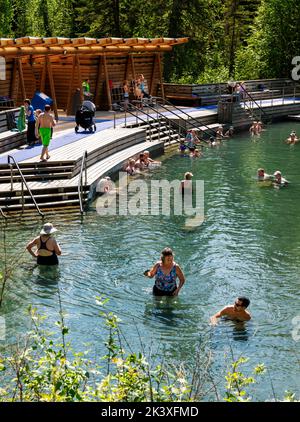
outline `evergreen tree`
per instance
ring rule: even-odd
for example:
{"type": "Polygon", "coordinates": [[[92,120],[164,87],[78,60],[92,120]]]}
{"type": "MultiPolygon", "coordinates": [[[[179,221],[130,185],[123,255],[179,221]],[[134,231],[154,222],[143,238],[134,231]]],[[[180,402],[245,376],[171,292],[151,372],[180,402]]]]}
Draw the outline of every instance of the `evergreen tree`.
{"type": "Polygon", "coordinates": [[[13,10],[11,2],[8,0],[0,0],[0,37],[7,36],[11,35],[12,30],[11,26],[13,15],[13,10]]]}

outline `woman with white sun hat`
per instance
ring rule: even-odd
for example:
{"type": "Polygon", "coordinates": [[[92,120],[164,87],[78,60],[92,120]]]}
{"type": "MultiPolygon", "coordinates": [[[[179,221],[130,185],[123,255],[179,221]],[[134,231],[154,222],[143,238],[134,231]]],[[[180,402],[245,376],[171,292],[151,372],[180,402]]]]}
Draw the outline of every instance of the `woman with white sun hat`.
{"type": "Polygon", "coordinates": [[[37,264],[42,265],[58,265],[58,260],[57,256],[61,254],[61,249],[52,234],[58,230],[50,223],[46,223],[40,232],[40,236],[37,237],[30,242],[28,244],[26,248],[33,257],[37,259],[37,264]],[[37,247],[35,251],[32,250],[33,247],[37,247]]]}

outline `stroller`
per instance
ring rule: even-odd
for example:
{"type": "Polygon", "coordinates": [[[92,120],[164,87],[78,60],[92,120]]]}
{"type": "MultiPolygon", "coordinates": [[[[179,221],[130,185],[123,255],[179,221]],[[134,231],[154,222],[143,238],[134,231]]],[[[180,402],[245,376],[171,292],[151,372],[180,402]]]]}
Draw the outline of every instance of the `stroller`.
{"type": "Polygon", "coordinates": [[[89,130],[90,133],[95,132],[96,132],[96,126],[94,122],[93,118],[95,115],[95,111],[96,109],[95,104],[88,100],[87,101],[83,101],[82,105],[79,110],[77,110],[75,117],[76,124],[75,129],[76,134],[79,130],[79,126],[86,130],[89,130]]]}

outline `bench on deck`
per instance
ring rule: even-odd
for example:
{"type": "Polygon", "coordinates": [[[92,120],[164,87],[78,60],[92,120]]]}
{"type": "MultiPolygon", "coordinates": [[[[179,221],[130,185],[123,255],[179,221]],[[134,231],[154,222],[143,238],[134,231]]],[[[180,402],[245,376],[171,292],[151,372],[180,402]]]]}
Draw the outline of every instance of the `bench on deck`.
{"type": "Polygon", "coordinates": [[[17,130],[12,130],[16,128],[16,123],[20,110],[19,108],[9,109],[11,110],[0,111],[0,153],[6,152],[6,151],[14,149],[26,143],[26,129],[22,132],[18,132],[17,130]]]}

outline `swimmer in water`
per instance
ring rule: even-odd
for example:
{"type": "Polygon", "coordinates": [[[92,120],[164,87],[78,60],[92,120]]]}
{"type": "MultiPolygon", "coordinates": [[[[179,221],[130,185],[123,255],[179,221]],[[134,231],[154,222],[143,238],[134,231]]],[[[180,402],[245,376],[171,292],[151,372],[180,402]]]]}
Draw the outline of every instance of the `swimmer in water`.
{"type": "Polygon", "coordinates": [[[276,171],[274,174],[275,179],[273,183],[274,187],[283,187],[288,185],[290,183],[284,178],[283,178],[280,171],[276,171]]]}
{"type": "Polygon", "coordinates": [[[181,141],[180,139],[179,150],[182,156],[183,155],[184,155],[187,148],[186,143],[185,145],[185,140],[182,139],[181,141]]]}
{"type": "Polygon", "coordinates": [[[58,265],[58,260],[57,256],[61,254],[61,249],[54,237],[50,236],[58,230],[50,223],[45,223],[40,233],[40,236],[37,237],[30,242],[28,244],[26,248],[31,255],[36,259],[38,265],[58,265]],[[33,247],[36,247],[36,251],[34,253],[32,250],[33,247]]]}
{"type": "Polygon", "coordinates": [[[297,136],[295,131],[292,131],[289,137],[285,142],[288,144],[293,145],[299,142],[299,138],[297,136]]]}
{"type": "Polygon", "coordinates": [[[179,265],[175,263],[172,248],[164,248],[161,254],[161,260],[156,263],[151,270],[144,271],[144,275],[147,277],[152,278],[155,276],[155,283],[153,287],[153,295],[158,296],[177,296],[182,287],[185,282],[185,277],[179,265]],[[176,280],[178,276],[179,280],[179,285],[177,286],[176,280]]]}
{"type": "Polygon", "coordinates": [[[248,321],[252,318],[251,317],[250,313],[246,310],[250,303],[249,299],[245,297],[238,297],[235,302],[234,305],[230,305],[226,306],[210,318],[210,321],[212,325],[216,325],[218,321],[218,318],[225,317],[232,320],[239,321],[248,321]]]}
{"type": "Polygon", "coordinates": [[[195,149],[191,154],[190,152],[190,157],[193,158],[198,158],[203,156],[203,155],[202,151],[200,151],[197,149],[195,149]]]}
{"type": "Polygon", "coordinates": [[[274,178],[274,176],[267,174],[263,168],[259,168],[257,171],[257,180],[260,181],[273,180],[274,178]]]}
{"type": "Polygon", "coordinates": [[[184,175],[184,180],[181,181],[181,192],[184,196],[185,193],[191,193],[192,191],[192,180],[193,174],[190,172],[186,172],[184,175]]]}
{"type": "Polygon", "coordinates": [[[258,134],[258,130],[257,125],[258,122],[254,121],[251,126],[249,130],[249,131],[251,135],[256,135],[258,134]]]}

